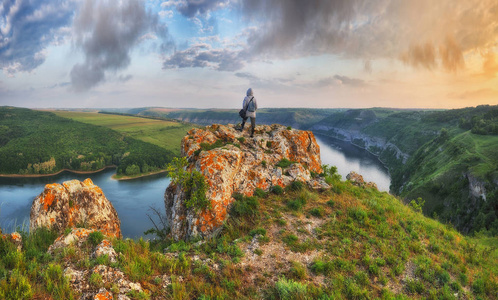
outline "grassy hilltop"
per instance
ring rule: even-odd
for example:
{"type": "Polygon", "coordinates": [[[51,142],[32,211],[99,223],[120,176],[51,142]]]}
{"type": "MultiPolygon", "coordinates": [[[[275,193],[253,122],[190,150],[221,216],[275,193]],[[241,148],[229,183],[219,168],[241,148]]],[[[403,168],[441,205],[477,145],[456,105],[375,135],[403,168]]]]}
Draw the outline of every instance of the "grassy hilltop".
{"type": "Polygon", "coordinates": [[[453,224],[460,230],[467,233],[486,230],[495,236],[498,232],[498,106],[477,106],[479,107],[440,111],[404,111],[385,109],[350,110],[336,113],[316,124],[323,128],[327,125],[330,130],[319,129],[315,132],[341,137],[336,130],[355,131],[363,135],[352,142],[377,154],[389,167],[392,179],[391,188],[392,192],[408,200],[422,198],[425,202],[424,211],[427,215],[437,217],[453,224]],[[365,146],[365,137],[374,137],[381,138],[397,146],[400,150],[409,155],[409,159],[405,162],[398,158],[392,150],[365,146]],[[479,199],[479,196],[471,196],[471,186],[483,186],[486,192],[486,199],[479,199]]]}
{"type": "MultiPolygon", "coordinates": [[[[115,294],[119,293],[117,286],[93,271],[95,266],[106,265],[123,272],[128,280],[141,283],[143,292],[128,292],[131,299],[400,299],[496,299],[498,291],[498,255],[496,238],[465,237],[452,228],[422,215],[418,206],[406,206],[393,196],[375,189],[354,186],[348,182],[341,181],[332,168],[325,178],[333,187],[329,190],[319,192],[309,190],[297,183],[290,186],[284,191],[276,189],[269,194],[257,189],[253,198],[236,195],[229,219],[218,236],[204,242],[143,241],[114,239],[111,244],[119,254],[117,262],[111,263],[107,257],[92,258],[90,254],[103,237],[94,235],[82,247],[70,246],[50,255],[45,252],[56,236],[43,229],[29,235],[23,234],[23,249],[20,253],[5,239],[0,239],[0,299],[37,298],[70,299],[79,297],[62,273],[66,265],[75,265],[78,270],[88,270],[86,278],[90,287],[96,291],[103,287],[115,294]]],[[[163,231],[159,228],[158,235],[163,236],[163,231]]]]}

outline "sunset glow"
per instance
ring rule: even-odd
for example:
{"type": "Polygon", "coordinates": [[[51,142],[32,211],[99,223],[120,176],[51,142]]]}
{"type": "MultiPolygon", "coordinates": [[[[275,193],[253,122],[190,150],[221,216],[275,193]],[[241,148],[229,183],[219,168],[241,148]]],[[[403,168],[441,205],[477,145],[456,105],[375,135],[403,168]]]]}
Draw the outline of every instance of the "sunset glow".
{"type": "Polygon", "coordinates": [[[261,107],[353,107],[455,108],[498,103],[498,2],[494,0],[375,0],[272,0],[171,0],[167,1],[149,0],[64,0],[50,1],[3,0],[0,8],[0,105],[42,108],[73,107],[141,107],[146,106],[208,108],[238,108],[247,88],[252,87],[261,107]]]}

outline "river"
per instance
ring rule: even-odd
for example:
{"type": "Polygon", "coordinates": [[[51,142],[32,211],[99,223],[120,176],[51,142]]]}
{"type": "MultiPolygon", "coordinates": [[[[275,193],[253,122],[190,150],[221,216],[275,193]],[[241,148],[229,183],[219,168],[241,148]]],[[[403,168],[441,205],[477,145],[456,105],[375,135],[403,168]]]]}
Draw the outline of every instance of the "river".
{"type": "MultiPolygon", "coordinates": [[[[170,181],[165,174],[159,174],[147,177],[124,181],[110,179],[116,170],[108,169],[98,173],[90,174],[77,174],[66,172],[51,177],[29,178],[0,178],[0,228],[5,232],[12,232],[18,227],[28,230],[30,209],[33,199],[42,192],[46,184],[55,182],[60,183],[73,179],[83,180],[89,178],[102,189],[107,198],[111,201],[116,210],[121,221],[121,229],[124,237],[136,238],[143,236],[143,232],[153,226],[147,215],[151,215],[157,222],[157,218],[149,208],[153,207],[164,213],[164,192],[170,181]]],[[[337,166],[339,174],[345,179],[350,170],[362,174],[365,180],[375,182],[381,191],[389,191],[390,178],[386,168],[381,164],[375,156],[363,150],[348,143],[331,138],[321,136],[316,139],[320,146],[322,163],[337,166]]]]}

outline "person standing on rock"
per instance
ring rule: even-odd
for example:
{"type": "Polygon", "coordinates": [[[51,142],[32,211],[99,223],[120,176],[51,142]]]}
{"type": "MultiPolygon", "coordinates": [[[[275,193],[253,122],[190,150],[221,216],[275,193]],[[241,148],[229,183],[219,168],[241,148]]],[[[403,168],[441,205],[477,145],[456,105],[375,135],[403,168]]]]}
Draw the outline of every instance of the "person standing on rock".
{"type": "Polygon", "coordinates": [[[240,131],[243,131],[246,121],[249,117],[251,120],[251,133],[250,137],[253,137],[255,129],[256,112],[258,105],[257,107],[257,102],[254,96],[252,88],[249,88],[247,91],[246,96],[243,101],[243,108],[245,111],[245,117],[243,117],[242,125],[241,126],[240,131]]]}

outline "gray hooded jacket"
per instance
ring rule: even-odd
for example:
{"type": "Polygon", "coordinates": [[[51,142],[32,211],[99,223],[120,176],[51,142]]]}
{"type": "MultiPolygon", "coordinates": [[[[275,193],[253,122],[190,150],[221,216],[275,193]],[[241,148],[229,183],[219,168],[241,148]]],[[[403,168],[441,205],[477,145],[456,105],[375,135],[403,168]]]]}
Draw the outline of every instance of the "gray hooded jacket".
{"type": "Polygon", "coordinates": [[[255,110],[254,112],[246,111],[246,117],[252,117],[256,118],[256,111],[258,107],[256,99],[253,95],[253,91],[250,87],[247,91],[246,96],[243,101],[243,105],[242,108],[245,109],[248,105],[252,97],[255,108],[255,110]]]}

